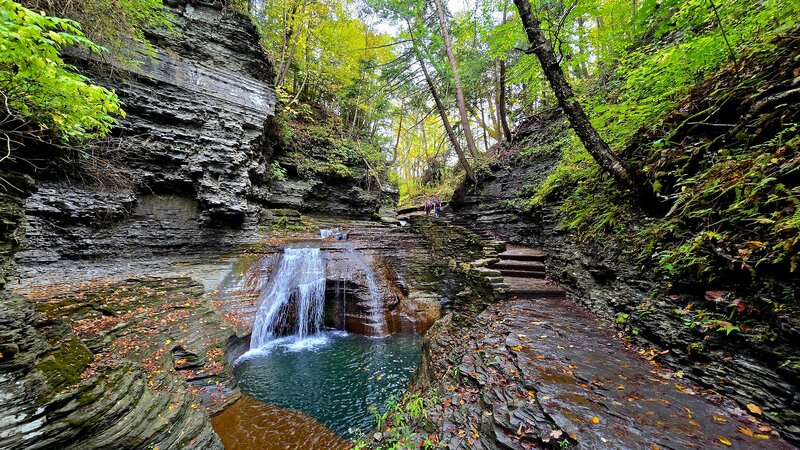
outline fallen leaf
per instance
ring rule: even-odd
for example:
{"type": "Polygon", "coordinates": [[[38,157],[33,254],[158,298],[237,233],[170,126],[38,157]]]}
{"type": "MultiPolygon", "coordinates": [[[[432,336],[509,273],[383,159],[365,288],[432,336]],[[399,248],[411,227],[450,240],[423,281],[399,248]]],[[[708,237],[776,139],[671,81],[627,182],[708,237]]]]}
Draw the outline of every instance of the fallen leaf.
{"type": "Polygon", "coordinates": [[[724,423],[728,422],[727,421],[727,419],[721,417],[713,416],[713,420],[717,422],[724,423]]]}
{"type": "Polygon", "coordinates": [[[550,432],[550,437],[554,439],[559,439],[563,434],[564,433],[560,430],[554,430],[550,432]]]}
{"type": "Polygon", "coordinates": [[[749,436],[753,436],[754,434],[754,432],[750,429],[745,427],[739,426],[738,429],[739,432],[745,435],[749,436]]]}
{"type": "Polygon", "coordinates": [[[750,403],[746,405],[746,406],[749,411],[754,414],[758,414],[758,415],[762,414],[762,410],[759,407],[752,403],[750,403]]]}
{"type": "Polygon", "coordinates": [[[731,446],[732,444],[728,439],[724,438],[719,438],[719,441],[723,444],[727,446],[731,446]]]}
{"type": "Polygon", "coordinates": [[[599,424],[600,421],[598,417],[597,416],[593,416],[591,420],[592,423],[595,424],[599,424]]]}

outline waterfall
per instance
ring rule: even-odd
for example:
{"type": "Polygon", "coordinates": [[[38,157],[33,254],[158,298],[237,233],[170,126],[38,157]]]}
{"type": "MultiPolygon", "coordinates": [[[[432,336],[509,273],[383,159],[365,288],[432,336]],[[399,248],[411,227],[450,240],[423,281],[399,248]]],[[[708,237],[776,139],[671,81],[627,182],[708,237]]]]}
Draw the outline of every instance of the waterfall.
{"type": "Polygon", "coordinates": [[[280,335],[289,332],[302,339],[320,331],[324,306],[326,280],[324,264],[319,248],[286,248],[281,261],[268,287],[261,296],[259,308],[255,317],[250,345],[251,349],[260,348],[280,335]],[[293,317],[295,322],[292,329],[291,321],[293,317]]]}
{"type": "Polygon", "coordinates": [[[375,281],[374,275],[369,265],[364,259],[363,255],[353,249],[349,249],[349,253],[365,273],[365,277],[370,296],[369,313],[370,321],[367,325],[371,327],[375,336],[386,336],[387,334],[384,307],[381,294],[375,281]]]}

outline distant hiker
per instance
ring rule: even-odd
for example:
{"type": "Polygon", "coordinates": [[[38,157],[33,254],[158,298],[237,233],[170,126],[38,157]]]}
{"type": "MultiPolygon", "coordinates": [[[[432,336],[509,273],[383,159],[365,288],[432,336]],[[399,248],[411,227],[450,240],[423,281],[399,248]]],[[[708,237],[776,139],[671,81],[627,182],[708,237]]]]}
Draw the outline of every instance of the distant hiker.
{"type": "Polygon", "coordinates": [[[432,209],[432,204],[430,200],[428,199],[426,199],[424,208],[425,212],[425,214],[427,217],[430,213],[432,209]]]}
{"type": "Polygon", "coordinates": [[[437,197],[434,204],[435,210],[435,217],[439,217],[441,212],[441,200],[438,198],[437,197]]]}

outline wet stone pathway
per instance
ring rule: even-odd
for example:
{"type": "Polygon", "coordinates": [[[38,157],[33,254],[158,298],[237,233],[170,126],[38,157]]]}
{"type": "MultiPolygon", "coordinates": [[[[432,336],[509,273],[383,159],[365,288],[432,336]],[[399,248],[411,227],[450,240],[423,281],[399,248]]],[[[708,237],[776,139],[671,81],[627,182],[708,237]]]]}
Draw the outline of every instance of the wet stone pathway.
{"type": "Polygon", "coordinates": [[[483,332],[468,344],[469,349],[458,365],[457,371],[470,382],[447,387],[432,420],[443,424],[441,440],[451,448],[539,448],[634,449],[793,449],[768,424],[660,366],[655,350],[638,354],[624,345],[589,312],[568,299],[529,299],[510,299],[493,305],[478,317],[477,329],[483,332]]]}
{"type": "MultiPolygon", "coordinates": [[[[637,350],[620,340],[611,327],[602,323],[590,311],[566,296],[561,289],[546,277],[546,254],[538,249],[508,245],[491,266],[503,277],[503,283],[510,288],[507,296],[482,312],[468,328],[440,333],[431,341],[431,352],[457,347],[463,348],[463,357],[449,358],[445,389],[428,417],[432,422],[440,424],[440,440],[447,448],[576,449],[644,449],[648,450],[713,449],[795,449],[762,419],[757,399],[752,399],[749,413],[717,394],[706,390],[659,364],[660,353],[657,349],[637,350]]],[[[484,240],[490,239],[489,233],[474,226],[466,228],[484,240]]]]}

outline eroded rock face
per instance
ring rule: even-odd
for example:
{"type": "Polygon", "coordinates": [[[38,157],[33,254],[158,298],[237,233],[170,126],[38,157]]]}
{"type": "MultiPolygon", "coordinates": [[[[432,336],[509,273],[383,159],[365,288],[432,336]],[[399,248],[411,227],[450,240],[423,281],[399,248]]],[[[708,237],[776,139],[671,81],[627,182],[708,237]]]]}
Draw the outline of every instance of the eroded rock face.
{"type": "MultiPolygon", "coordinates": [[[[394,333],[423,333],[439,318],[443,302],[455,295],[447,289],[445,272],[437,276],[434,262],[424,243],[410,229],[376,224],[337,222],[348,234],[348,241],[309,239],[288,241],[289,245],[320,247],[326,275],[324,326],[367,335],[394,333]]],[[[274,246],[266,245],[240,259],[217,292],[214,301],[230,322],[236,325],[238,335],[243,337],[249,334],[263,294],[267,291],[281,260],[282,247],[287,241],[279,240],[274,246]]]]}
{"type": "Polygon", "coordinates": [[[174,32],[154,31],[149,36],[157,51],[152,59],[144,58],[137,68],[116,67],[112,76],[106,68],[85,68],[90,72],[100,72],[94,78],[100,83],[114,88],[123,102],[127,116],[114,132],[117,149],[110,153],[116,160],[118,182],[93,183],[91,178],[68,174],[66,180],[53,169],[40,176],[39,189],[27,202],[28,230],[31,239],[29,252],[21,256],[23,261],[43,262],[55,259],[104,256],[146,246],[152,249],[187,249],[229,245],[247,240],[254,230],[260,208],[251,198],[255,183],[262,182],[271,149],[262,142],[275,106],[271,64],[261,50],[256,29],[247,18],[215,2],[171,1],[167,8],[174,18],[174,32]]]}
{"type": "MultiPolygon", "coordinates": [[[[681,317],[672,312],[691,303],[700,304],[704,301],[705,291],[700,285],[666,297],[653,295],[665,291],[651,271],[609,249],[583,245],[561,226],[556,205],[551,203],[525,214],[503,206],[518,193],[536,186],[556,167],[560,157],[560,149],[554,147],[530,157],[512,155],[510,160],[495,167],[476,189],[453,203],[456,216],[491,230],[507,242],[541,247],[548,252],[548,275],[574,294],[575,298],[612,323],[621,314],[629,314],[627,326],[637,332],[628,336],[646,348],[654,346],[669,350],[660,360],[703,386],[715,388],[743,405],[754,402],[774,412],[769,417],[779,425],[784,436],[795,443],[800,442],[800,417],[798,413],[798,378],[796,370],[781,364],[796,354],[796,337],[800,329],[791,319],[782,324],[783,334],[772,343],[741,339],[721,333],[711,333],[706,340],[694,330],[685,326],[681,317]],[[691,346],[702,340],[702,352],[691,346]]],[[[518,140],[529,136],[537,140],[534,145],[551,143],[557,140],[566,125],[562,116],[550,114],[543,117],[531,118],[519,128],[518,140]]]]}

